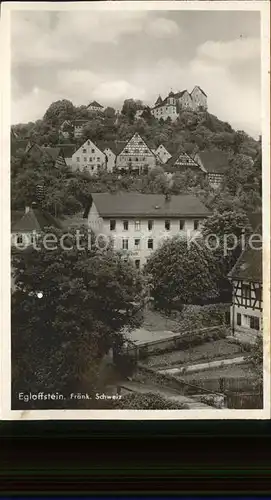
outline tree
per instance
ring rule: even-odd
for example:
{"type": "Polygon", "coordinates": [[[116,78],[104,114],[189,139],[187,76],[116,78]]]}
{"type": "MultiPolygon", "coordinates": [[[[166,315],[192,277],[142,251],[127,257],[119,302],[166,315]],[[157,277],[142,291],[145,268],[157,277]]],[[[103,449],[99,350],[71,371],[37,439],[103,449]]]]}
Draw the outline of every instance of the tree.
{"type": "Polygon", "coordinates": [[[217,274],[216,263],[211,251],[204,245],[204,241],[200,238],[193,241],[178,236],[171,239],[166,239],[162,245],[151,255],[148,262],[145,267],[145,272],[149,277],[154,301],[158,308],[169,311],[181,307],[185,304],[200,304],[205,302],[218,296],[218,290],[216,284],[216,276],[217,274]]]}
{"type": "Polygon", "coordinates": [[[107,408],[122,409],[150,410],[155,410],[160,409],[164,410],[169,409],[186,409],[189,407],[185,404],[175,402],[166,399],[158,394],[150,392],[145,394],[135,393],[124,395],[118,400],[113,400],[112,403],[108,403],[107,408]]]}
{"type": "Polygon", "coordinates": [[[101,357],[111,348],[119,350],[123,341],[121,331],[124,327],[131,328],[139,326],[140,318],[138,314],[142,304],[143,289],[140,275],[135,269],[132,263],[123,261],[120,255],[114,253],[110,245],[101,250],[95,246],[94,236],[89,234],[83,226],[80,230],[79,249],[75,230],[70,230],[65,239],[66,251],[60,243],[64,233],[53,228],[48,228],[47,234],[54,246],[43,245],[41,237],[38,241],[41,250],[30,248],[25,251],[15,251],[13,255],[13,264],[17,289],[12,295],[12,347],[13,397],[18,391],[33,392],[44,391],[65,393],[76,390],[92,392],[97,383],[95,376],[101,357]]]}
{"type": "Polygon", "coordinates": [[[218,274],[218,285],[222,293],[230,298],[231,294],[231,286],[228,280],[227,276],[229,272],[233,267],[242,251],[245,247],[249,236],[252,232],[252,228],[246,214],[242,211],[227,210],[220,213],[216,211],[207,219],[205,221],[202,233],[208,246],[213,247],[213,254],[217,264],[218,274]]]}
{"type": "Polygon", "coordinates": [[[52,103],[47,110],[43,118],[45,122],[49,122],[54,125],[58,126],[65,120],[70,120],[74,118],[75,109],[73,104],[70,100],[62,99],[64,100],[59,100],[52,103]]]}
{"type": "Polygon", "coordinates": [[[251,351],[247,354],[246,359],[252,366],[252,370],[256,378],[256,384],[263,388],[263,374],[264,370],[263,363],[263,341],[262,337],[258,337],[255,344],[251,346],[251,351]]]}
{"type": "Polygon", "coordinates": [[[124,102],[121,113],[127,117],[130,123],[132,123],[133,122],[135,117],[136,111],[142,107],[143,105],[142,101],[138,100],[136,100],[129,98],[131,99],[126,99],[124,102]]]}

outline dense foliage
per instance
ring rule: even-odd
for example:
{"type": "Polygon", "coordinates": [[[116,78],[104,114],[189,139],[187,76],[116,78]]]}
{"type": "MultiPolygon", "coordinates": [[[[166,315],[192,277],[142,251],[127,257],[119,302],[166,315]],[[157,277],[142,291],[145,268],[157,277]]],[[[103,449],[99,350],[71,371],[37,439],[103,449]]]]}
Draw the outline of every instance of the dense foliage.
{"type": "Polygon", "coordinates": [[[79,146],[84,139],[90,138],[94,141],[119,141],[128,140],[135,131],[139,132],[151,147],[156,147],[163,142],[173,154],[181,146],[190,154],[206,149],[211,150],[219,149],[230,154],[230,168],[220,189],[213,189],[204,178],[188,170],[178,173],[174,173],[171,179],[164,175],[163,168],[158,168],[151,176],[143,175],[138,179],[130,176],[119,179],[117,175],[104,173],[94,179],[86,174],[84,179],[75,173],[72,178],[69,171],[61,172],[61,180],[56,170],[46,171],[39,160],[33,163],[33,159],[27,158],[22,165],[19,158],[11,157],[12,189],[12,208],[21,208],[33,194],[33,184],[44,181],[46,185],[50,183],[49,199],[47,208],[53,213],[66,214],[80,210],[86,192],[97,191],[106,191],[110,189],[146,192],[163,192],[167,190],[174,194],[189,192],[195,193],[209,208],[221,211],[226,209],[254,211],[261,207],[261,140],[257,141],[241,131],[234,131],[231,126],[204,110],[193,111],[187,110],[181,112],[178,120],[172,122],[169,118],[166,122],[156,120],[151,114],[148,107],[144,112],[141,119],[135,120],[136,110],[141,108],[142,102],[128,99],[124,102],[121,114],[109,107],[102,113],[89,113],[85,106],[76,107],[70,101],[64,100],[52,103],[41,120],[24,124],[13,125],[13,131],[22,139],[30,139],[41,145],[57,146],[57,144],[74,143],[79,146]],[[72,123],[76,119],[86,120],[82,139],[65,139],[59,135],[59,128],[66,119],[72,123]]]}
{"type": "Polygon", "coordinates": [[[216,262],[212,253],[204,246],[204,241],[200,238],[189,243],[188,239],[181,237],[175,237],[171,239],[166,239],[156,251],[152,253],[145,267],[145,272],[149,276],[151,284],[151,293],[155,303],[159,308],[168,311],[180,308],[185,304],[201,304],[218,296],[216,262]]]}
{"type": "Polygon", "coordinates": [[[141,320],[140,310],[143,292],[141,278],[132,265],[123,261],[110,247],[102,250],[97,249],[92,235],[92,245],[89,244],[90,236],[83,226],[80,230],[80,250],[76,242],[76,231],[71,231],[65,239],[65,247],[73,247],[69,250],[63,249],[60,243],[63,232],[50,227],[47,234],[54,243],[54,248],[47,249],[39,239],[40,251],[30,247],[24,251],[16,250],[13,256],[17,289],[12,295],[12,354],[13,390],[14,398],[18,391],[34,392],[40,390],[56,391],[75,390],[79,387],[83,390],[92,391],[95,386],[98,366],[104,354],[111,348],[118,351],[122,344],[121,330],[124,326],[133,328],[139,325],[141,320]]]}

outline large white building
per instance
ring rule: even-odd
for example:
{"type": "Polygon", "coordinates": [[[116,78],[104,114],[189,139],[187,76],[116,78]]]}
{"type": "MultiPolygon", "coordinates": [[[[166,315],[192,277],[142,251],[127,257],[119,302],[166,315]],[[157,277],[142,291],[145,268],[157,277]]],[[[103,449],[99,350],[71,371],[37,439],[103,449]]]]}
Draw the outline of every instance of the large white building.
{"type": "Polygon", "coordinates": [[[164,100],[159,96],[155,103],[154,107],[151,110],[151,112],[156,119],[163,119],[164,121],[169,117],[173,122],[177,119],[181,110],[185,109],[189,109],[196,110],[200,108],[207,109],[207,96],[203,90],[199,86],[195,86],[191,93],[186,90],[174,93],[172,90],[164,100]]]}
{"type": "Polygon", "coordinates": [[[90,228],[97,234],[102,234],[113,240],[115,249],[121,251],[127,258],[131,257],[138,268],[145,264],[151,253],[162,243],[164,238],[188,234],[193,235],[201,231],[202,221],[211,214],[206,207],[194,195],[180,195],[167,197],[159,194],[144,194],[133,192],[119,192],[114,194],[108,193],[98,193],[92,194],[92,202],[85,214],[90,228]]]}

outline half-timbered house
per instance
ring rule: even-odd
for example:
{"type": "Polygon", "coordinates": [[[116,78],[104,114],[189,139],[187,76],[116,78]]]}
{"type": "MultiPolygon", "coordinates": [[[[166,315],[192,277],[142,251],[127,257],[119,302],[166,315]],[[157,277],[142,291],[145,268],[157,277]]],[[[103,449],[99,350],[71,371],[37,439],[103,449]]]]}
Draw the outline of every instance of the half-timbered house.
{"type": "Polygon", "coordinates": [[[257,249],[255,244],[253,248],[248,248],[242,253],[237,262],[229,274],[233,289],[232,295],[231,318],[232,331],[233,335],[248,341],[253,341],[261,334],[262,328],[262,308],[263,304],[262,293],[262,252],[259,244],[257,249]]]}
{"type": "Polygon", "coordinates": [[[137,132],[131,137],[122,149],[117,156],[116,161],[116,169],[122,173],[125,173],[123,172],[139,174],[147,171],[155,167],[157,162],[156,156],[147,144],[137,132]]]}

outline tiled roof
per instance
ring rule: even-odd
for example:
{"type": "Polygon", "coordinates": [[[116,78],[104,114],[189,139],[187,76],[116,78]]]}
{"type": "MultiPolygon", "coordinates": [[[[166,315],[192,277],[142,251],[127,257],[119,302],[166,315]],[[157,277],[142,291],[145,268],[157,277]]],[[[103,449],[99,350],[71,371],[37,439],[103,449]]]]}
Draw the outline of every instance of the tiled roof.
{"type": "MultiPolygon", "coordinates": [[[[115,141],[96,141],[96,144],[99,149],[103,152],[107,149],[109,149],[115,154],[117,153],[117,149],[118,149],[115,141]]],[[[125,146],[125,143],[124,144],[125,146]]]]}
{"type": "Polygon", "coordinates": [[[24,139],[26,140],[20,139],[12,139],[11,142],[11,156],[16,156],[19,150],[22,150],[25,154],[27,146],[29,142],[29,139],[24,139]]]}
{"type": "Polygon", "coordinates": [[[198,152],[195,158],[198,156],[205,170],[209,173],[219,173],[223,174],[229,167],[229,159],[228,154],[224,152],[219,150],[213,151],[206,151],[198,152]]]}
{"type": "Polygon", "coordinates": [[[202,167],[189,155],[182,149],[178,149],[180,150],[177,152],[167,161],[166,166],[168,168],[174,167],[174,166],[178,167],[180,166],[195,167],[202,171],[202,167]],[[182,157],[182,158],[179,157],[183,156],[182,157]],[[179,164],[178,162],[179,159],[179,164]]]}
{"type": "Polygon", "coordinates": [[[91,106],[100,107],[98,108],[102,108],[104,107],[97,102],[98,101],[94,101],[90,103],[87,107],[91,106]]]}
{"type": "Polygon", "coordinates": [[[24,214],[21,218],[14,223],[11,228],[13,232],[28,232],[36,230],[37,231],[43,231],[45,227],[49,227],[52,226],[61,229],[62,227],[59,221],[56,220],[52,215],[45,211],[39,208],[30,208],[28,212],[24,214]]]}
{"type": "Polygon", "coordinates": [[[200,86],[196,85],[193,90],[196,88],[198,88],[207,98],[207,95],[200,86]]]}
{"type": "Polygon", "coordinates": [[[241,279],[244,280],[262,282],[262,253],[261,249],[255,249],[249,248],[244,250],[233,268],[228,275],[231,278],[241,279]]]}
{"type": "Polygon", "coordinates": [[[46,147],[42,146],[41,149],[42,153],[48,154],[51,158],[55,161],[62,152],[61,149],[61,147],[46,147]]]}
{"type": "Polygon", "coordinates": [[[179,98],[183,96],[187,91],[188,90],[185,90],[177,92],[174,96],[175,98],[179,98]]]}
{"type": "Polygon", "coordinates": [[[25,213],[24,211],[20,210],[11,210],[11,227],[18,221],[22,218],[25,213]]]}
{"type": "Polygon", "coordinates": [[[57,146],[62,149],[64,156],[64,158],[71,158],[73,154],[77,149],[77,146],[74,144],[62,144],[57,146]]]}
{"type": "Polygon", "coordinates": [[[96,193],[92,194],[92,198],[99,213],[102,217],[126,217],[130,216],[151,217],[181,217],[185,216],[198,217],[205,217],[211,214],[198,198],[192,195],[179,195],[171,196],[167,201],[165,196],[160,194],[143,194],[135,192],[119,192],[117,193],[96,193]]]}
{"type": "Polygon", "coordinates": [[[77,119],[79,120],[74,120],[73,124],[75,125],[73,126],[80,125],[78,126],[83,125],[85,124],[83,123],[87,123],[90,121],[88,120],[83,120],[79,119],[81,120],[77,119]]]}

